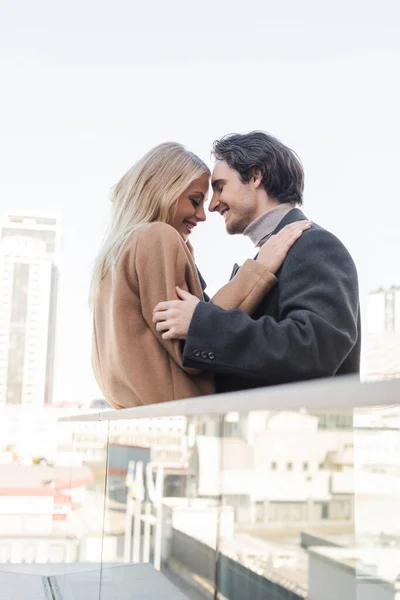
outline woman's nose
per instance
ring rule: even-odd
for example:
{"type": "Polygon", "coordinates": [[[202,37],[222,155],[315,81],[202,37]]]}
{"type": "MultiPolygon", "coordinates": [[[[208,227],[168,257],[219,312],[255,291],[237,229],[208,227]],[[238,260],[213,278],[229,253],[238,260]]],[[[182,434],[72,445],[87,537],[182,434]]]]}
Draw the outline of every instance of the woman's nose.
{"type": "Polygon", "coordinates": [[[196,216],[197,220],[202,222],[206,220],[206,216],[204,208],[204,205],[199,206],[196,211],[196,216]]]}

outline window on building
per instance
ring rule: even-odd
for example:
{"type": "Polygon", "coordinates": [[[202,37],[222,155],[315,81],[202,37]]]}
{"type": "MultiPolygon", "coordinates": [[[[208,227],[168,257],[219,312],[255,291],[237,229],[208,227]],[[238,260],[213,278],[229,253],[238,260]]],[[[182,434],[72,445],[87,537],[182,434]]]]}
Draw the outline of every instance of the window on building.
{"type": "Polygon", "coordinates": [[[292,462],[288,462],[287,465],[287,469],[288,471],[292,471],[293,469],[293,464],[292,462]]]}
{"type": "Polygon", "coordinates": [[[277,471],[277,461],[276,463],[275,461],[271,463],[271,470],[275,471],[276,469],[277,471]]]}

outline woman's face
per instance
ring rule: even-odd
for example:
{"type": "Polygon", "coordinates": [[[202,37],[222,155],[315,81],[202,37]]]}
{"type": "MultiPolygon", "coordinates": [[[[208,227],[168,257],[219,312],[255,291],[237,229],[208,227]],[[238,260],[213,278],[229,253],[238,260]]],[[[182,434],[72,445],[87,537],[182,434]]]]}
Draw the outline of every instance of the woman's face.
{"type": "Polygon", "coordinates": [[[208,192],[209,184],[209,176],[205,172],[202,176],[192,182],[191,184],[179,198],[176,205],[175,211],[168,223],[174,227],[186,242],[193,229],[198,223],[206,220],[204,208],[204,202],[208,192]]]}

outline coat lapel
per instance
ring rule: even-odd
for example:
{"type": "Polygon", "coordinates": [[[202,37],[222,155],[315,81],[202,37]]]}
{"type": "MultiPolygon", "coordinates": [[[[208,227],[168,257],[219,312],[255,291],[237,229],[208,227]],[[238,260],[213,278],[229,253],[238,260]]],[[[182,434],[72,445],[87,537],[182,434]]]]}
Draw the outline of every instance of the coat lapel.
{"type": "Polygon", "coordinates": [[[196,265],[196,268],[197,272],[201,287],[202,291],[203,293],[207,287],[207,285],[199,270],[196,265]]]}
{"type": "Polygon", "coordinates": [[[232,270],[229,281],[230,280],[232,280],[234,278],[240,267],[239,266],[237,263],[235,263],[232,270]]]}

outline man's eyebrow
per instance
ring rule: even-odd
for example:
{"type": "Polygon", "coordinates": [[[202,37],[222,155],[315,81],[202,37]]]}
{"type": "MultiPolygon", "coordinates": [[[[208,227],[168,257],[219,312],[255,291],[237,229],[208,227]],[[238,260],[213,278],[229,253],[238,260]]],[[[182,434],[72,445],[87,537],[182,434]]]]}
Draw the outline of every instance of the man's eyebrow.
{"type": "Polygon", "coordinates": [[[212,181],[211,184],[214,191],[215,189],[219,184],[224,183],[225,183],[225,180],[223,179],[219,179],[212,181]]]}

